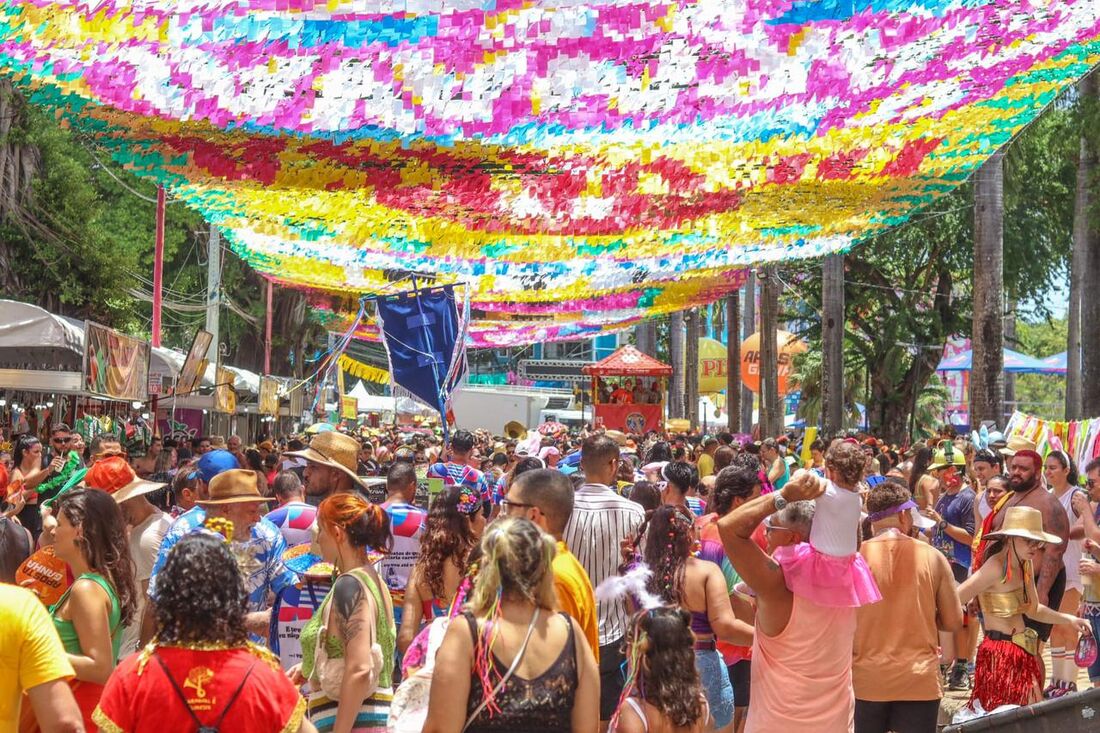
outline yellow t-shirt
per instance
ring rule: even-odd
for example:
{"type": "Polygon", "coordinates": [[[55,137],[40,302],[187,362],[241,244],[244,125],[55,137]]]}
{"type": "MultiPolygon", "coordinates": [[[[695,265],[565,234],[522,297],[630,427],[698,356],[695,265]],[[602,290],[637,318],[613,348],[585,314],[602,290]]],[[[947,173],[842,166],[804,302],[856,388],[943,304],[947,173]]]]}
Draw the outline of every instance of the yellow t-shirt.
{"type": "Polygon", "coordinates": [[[598,662],[599,658],[599,650],[597,608],[591,581],[584,568],[569,550],[564,541],[557,541],[557,554],[552,564],[554,576],[554,585],[560,608],[578,622],[598,662]]]}
{"type": "Polygon", "coordinates": [[[75,675],[49,614],[39,600],[29,591],[12,585],[0,584],[0,732],[6,733],[17,729],[20,711],[21,694],[26,690],[54,680],[71,678],[75,675]]]}
{"type": "Polygon", "coordinates": [[[702,453],[697,460],[697,467],[700,478],[704,478],[713,474],[714,472],[714,460],[712,456],[706,453],[702,453]]]}

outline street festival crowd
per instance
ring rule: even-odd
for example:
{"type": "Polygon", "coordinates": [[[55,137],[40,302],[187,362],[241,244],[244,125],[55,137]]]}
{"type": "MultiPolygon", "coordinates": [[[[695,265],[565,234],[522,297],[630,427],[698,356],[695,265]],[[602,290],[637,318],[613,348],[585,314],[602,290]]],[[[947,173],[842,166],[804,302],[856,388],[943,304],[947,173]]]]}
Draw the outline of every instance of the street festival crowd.
{"type": "Polygon", "coordinates": [[[1018,437],[981,447],[948,429],[903,451],[862,433],[825,441],[792,434],[754,441],[745,436],[571,431],[555,423],[498,437],[479,431],[336,430],[257,443],[211,435],[187,441],[154,438],[146,455],[131,460],[109,434],[88,441],[58,423],[41,437],[18,435],[0,467],[0,731],[334,731],[694,733],[700,731],[935,731],[945,687],[970,697],[964,709],[973,715],[1075,693],[1080,667],[1100,686],[1095,637],[1100,630],[1100,458],[1081,468],[1058,449],[1044,457],[1018,437]]]}

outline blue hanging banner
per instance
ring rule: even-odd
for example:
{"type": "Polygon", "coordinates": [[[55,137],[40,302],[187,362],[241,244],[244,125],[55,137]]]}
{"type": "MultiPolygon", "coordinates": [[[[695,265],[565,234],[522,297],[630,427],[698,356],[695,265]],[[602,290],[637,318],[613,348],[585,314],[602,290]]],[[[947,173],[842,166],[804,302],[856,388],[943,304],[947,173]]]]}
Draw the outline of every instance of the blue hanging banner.
{"type": "Polygon", "coordinates": [[[445,432],[447,428],[450,396],[466,371],[465,325],[469,318],[459,318],[453,286],[443,286],[376,299],[375,303],[385,345],[388,353],[390,373],[393,382],[440,411],[445,432]]]}

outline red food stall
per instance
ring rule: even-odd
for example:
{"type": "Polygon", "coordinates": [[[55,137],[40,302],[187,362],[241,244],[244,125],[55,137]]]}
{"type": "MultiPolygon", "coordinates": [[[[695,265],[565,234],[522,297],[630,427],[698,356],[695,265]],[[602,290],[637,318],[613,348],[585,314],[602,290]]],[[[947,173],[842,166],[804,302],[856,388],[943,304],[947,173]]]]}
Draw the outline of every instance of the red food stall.
{"type": "Polygon", "coordinates": [[[672,367],[638,350],[627,344],[606,358],[583,368],[583,373],[592,377],[593,403],[595,407],[595,425],[632,434],[641,434],[651,430],[662,431],[666,387],[665,380],[672,375],[672,367]]]}

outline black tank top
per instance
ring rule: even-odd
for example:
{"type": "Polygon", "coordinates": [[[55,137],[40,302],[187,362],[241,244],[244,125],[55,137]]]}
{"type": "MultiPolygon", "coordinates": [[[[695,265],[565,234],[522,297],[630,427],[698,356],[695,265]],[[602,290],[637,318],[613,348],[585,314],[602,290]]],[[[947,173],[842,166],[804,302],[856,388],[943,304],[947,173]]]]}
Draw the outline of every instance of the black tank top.
{"type": "MultiPolygon", "coordinates": [[[[543,674],[528,680],[514,673],[494,700],[500,711],[490,716],[488,709],[480,711],[465,733],[489,733],[500,731],[511,733],[571,733],[574,698],[579,678],[576,660],[575,636],[572,623],[566,613],[559,613],[569,625],[569,633],[567,641],[558,657],[543,674]]],[[[467,710],[467,716],[479,706],[483,698],[484,690],[479,677],[472,674],[467,710]]],[[[509,665],[504,665],[494,655],[492,661],[495,670],[494,683],[507,672],[509,665]]],[[[476,649],[478,633],[477,623],[473,615],[464,612],[476,649]]]]}

